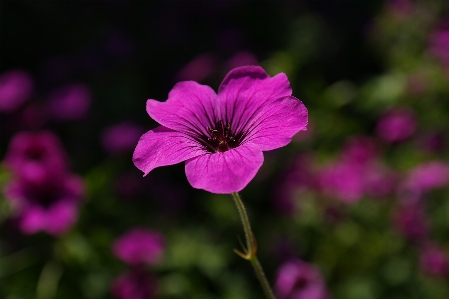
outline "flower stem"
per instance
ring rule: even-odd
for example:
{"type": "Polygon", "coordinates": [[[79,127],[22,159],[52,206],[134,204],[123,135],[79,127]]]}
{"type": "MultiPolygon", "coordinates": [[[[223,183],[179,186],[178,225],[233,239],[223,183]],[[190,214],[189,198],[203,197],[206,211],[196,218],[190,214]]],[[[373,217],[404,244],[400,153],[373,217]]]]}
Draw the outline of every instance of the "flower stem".
{"type": "Polygon", "coordinates": [[[243,245],[243,252],[238,250],[234,250],[239,256],[249,261],[253,267],[265,294],[268,299],[275,299],[275,297],[264,273],[261,265],[256,256],[257,252],[257,244],[254,235],[251,230],[249,219],[245,208],[241,199],[238,192],[232,193],[234,201],[237,207],[242,223],[245,234],[246,240],[246,249],[243,245]]]}

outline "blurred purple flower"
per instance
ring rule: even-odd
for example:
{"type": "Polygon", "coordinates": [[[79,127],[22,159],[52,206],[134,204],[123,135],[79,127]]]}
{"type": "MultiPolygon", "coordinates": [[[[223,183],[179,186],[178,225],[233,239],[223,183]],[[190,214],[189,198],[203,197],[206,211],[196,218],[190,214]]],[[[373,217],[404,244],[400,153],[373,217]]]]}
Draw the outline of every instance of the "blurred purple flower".
{"type": "Polygon", "coordinates": [[[278,270],[276,276],[276,281],[274,287],[274,289],[279,299],[326,299],[330,298],[330,294],[328,292],[324,281],[319,270],[313,265],[297,259],[293,259],[283,264],[278,270]]]}
{"type": "Polygon", "coordinates": [[[427,246],[421,254],[420,259],[420,265],[422,270],[427,274],[438,276],[444,276],[449,275],[449,261],[448,254],[436,245],[432,244],[427,246]]]}
{"type": "Polygon", "coordinates": [[[53,235],[58,235],[62,234],[72,227],[78,218],[78,206],[84,192],[83,182],[78,176],[65,176],[53,182],[46,182],[40,185],[34,185],[26,183],[20,180],[14,180],[5,186],[4,195],[12,204],[15,208],[17,213],[17,217],[21,231],[27,234],[32,234],[43,231],[53,235]]]}
{"type": "Polygon", "coordinates": [[[211,75],[214,71],[216,67],[216,60],[212,53],[206,53],[200,55],[196,57],[192,60],[179,71],[176,76],[176,80],[181,81],[193,80],[194,81],[202,81],[211,75]]]}
{"type": "Polygon", "coordinates": [[[378,155],[377,146],[371,138],[357,136],[349,139],[343,148],[339,160],[327,165],[319,171],[319,179],[321,190],[329,196],[340,200],[347,203],[352,203],[361,199],[364,195],[368,195],[376,197],[381,197],[392,193],[396,185],[396,175],[386,167],[379,162],[378,155]]]}
{"type": "Polygon", "coordinates": [[[421,164],[410,170],[399,187],[399,196],[409,202],[414,202],[419,201],[424,193],[436,188],[441,188],[449,185],[449,164],[442,161],[433,161],[421,164]]]}
{"type": "Polygon", "coordinates": [[[300,194],[306,192],[310,189],[315,190],[319,188],[319,182],[318,177],[314,168],[315,163],[313,155],[308,154],[297,156],[296,161],[293,161],[293,168],[284,175],[281,181],[280,186],[276,188],[273,200],[274,200],[274,204],[278,211],[285,214],[291,215],[295,213],[297,208],[296,201],[297,197],[301,198],[300,194]]]}
{"type": "Polygon", "coordinates": [[[88,112],[90,106],[91,100],[91,94],[90,90],[88,86],[84,84],[71,84],[58,89],[52,92],[48,97],[48,107],[50,115],[55,119],[60,120],[73,120],[83,118],[88,112]]]}
{"type": "Polygon", "coordinates": [[[112,250],[115,256],[121,260],[131,265],[135,265],[143,263],[150,264],[154,264],[160,259],[164,249],[164,237],[159,233],[148,229],[140,228],[133,228],[115,241],[112,247],[112,250]]]}
{"type": "Polygon", "coordinates": [[[430,35],[429,42],[429,46],[428,50],[430,54],[439,59],[442,64],[449,67],[449,28],[442,28],[437,30],[430,35]]]}
{"type": "Polygon", "coordinates": [[[151,99],[147,101],[147,113],[162,126],[148,132],[141,137],[134,153],[133,163],[147,175],[154,168],[186,161],[186,171],[187,179],[193,187],[215,193],[230,193],[242,190],[253,178],[263,163],[263,151],[271,150],[287,145],[296,132],[307,129],[307,110],[301,101],[290,95],[292,91],[286,75],[282,73],[270,78],[261,67],[247,66],[234,69],[228,73],[218,90],[218,96],[210,87],[191,81],[177,83],[169,94],[169,99],[165,102],[159,102],[151,99]]]}
{"type": "Polygon", "coordinates": [[[5,165],[13,171],[13,180],[6,184],[3,191],[7,200],[11,202],[15,210],[20,229],[25,233],[30,234],[43,231],[53,235],[60,235],[69,229],[77,220],[77,208],[84,192],[83,181],[77,176],[67,173],[67,161],[66,156],[56,136],[48,132],[38,133],[20,133],[13,137],[4,160],[5,165]]]}
{"type": "Polygon", "coordinates": [[[381,118],[378,123],[376,127],[376,132],[379,137],[385,141],[390,142],[397,142],[405,140],[411,136],[415,131],[417,126],[415,113],[411,109],[404,107],[398,107],[393,109],[386,112],[381,118]]]}
{"type": "Polygon", "coordinates": [[[10,113],[17,109],[21,105],[32,96],[33,89],[34,84],[32,78],[25,71],[19,70],[11,70],[7,72],[0,75],[0,112],[10,113]]]}
{"type": "Polygon", "coordinates": [[[111,288],[111,292],[114,298],[121,299],[148,299],[155,298],[157,287],[157,280],[151,275],[143,268],[139,267],[134,267],[129,271],[124,273],[115,279],[112,284],[111,288]]]}
{"type": "Polygon", "coordinates": [[[323,168],[320,173],[319,178],[322,190],[329,196],[336,198],[346,203],[352,203],[361,199],[364,194],[364,177],[361,175],[365,172],[362,166],[342,161],[338,161],[323,168]]]}
{"type": "Polygon", "coordinates": [[[123,122],[112,126],[108,128],[103,132],[102,139],[102,145],[109,153],[114,154],[118,154],[133,150],[137,141],[138,141],[140,137],[145,131],[142,127],[128,122],[123,122]]]}
{"type": "Polygon", "coordinates": [[[38,133],[23,132],[16,134],[12,139],[8,148],[4,161],[5,165],[11,169],[20,180],[26,183],[37,185],[45,184],[56,180],[65,174],[68,168],[67,163],[67,157],[57,137],[53,134],[47,131],[37,132],[38,133]]]}
{"type": "Polygon", "coordinates": [[[230,58],[226,63],[226,71],[232,70],[233,69],[237,67],[248,65],[255,65],[257,64],[257,60],[255,56],[251,52],[247,51],[239,51],[230,58]]]}
{"type": "Polygon", "coordinates": [[[418,204],[404,205],[401,204],[398,208],[393,215],[393,223],[396,229],[402,234],[409,240],[413,242],[418,242],[422,240],[427,237],[430,231],[430,225],[426,215],[425,210],[422,204],[418,204]]]}

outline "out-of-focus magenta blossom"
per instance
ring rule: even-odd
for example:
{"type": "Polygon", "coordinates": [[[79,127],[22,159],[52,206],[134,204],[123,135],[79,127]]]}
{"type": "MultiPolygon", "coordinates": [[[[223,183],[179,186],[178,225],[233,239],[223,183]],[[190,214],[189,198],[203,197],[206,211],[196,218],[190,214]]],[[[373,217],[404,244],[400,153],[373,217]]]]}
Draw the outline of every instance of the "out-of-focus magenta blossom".
{"type": "Polygon", "coordinates": [[[314,190],[318,189],[318,184],[319,184],[316,172],[314,168],[315,161],[313,156],[309,154],[297,156],[296,161],[293,161],[293,168],[288,171],[283,177],[279,186],[275,191],[274,198],[274,206],[282,213],[291,215],[296,212],[297,204],[296,206],[297,198],[301,198],[301,194],[311,189],[314,190]]]}
{"type": "Polygon", "coordinates": [[[251,52],[247,51],[240,51],[236,53],[227,61],[226,66],[227,70],[231,70],[237,67],[248,65],[253,65],[257,64],[257,60],[256,58],[251,52]]]}
{"type": "Polygon", "coordinates": [[[45,182],[39,185],[35,185],[24,182],[20,180],[15,180],[5,186],[4,195],[12,204],[16,210],[19,227],[21,231],[27,234],[32,234],[43,231],[53,235],[59,235],[64,233],[74,225],[78,217],[78,206],[84,192],[83,182],[80,177],[67,175],[52,182],[45,182]]]}
{"type": "Polygon", "coordinates": [[[48,100],[48,107],[50,115],[55,119],[60,120],[73,120],[83,118],[88,112],[90,107],[91,101],[91,93],[89,88],[87,85],[79,83],[74,83],[60,88],[54,91],[49,95],[48,100]]]}
{"type": "Polygon", "coordinates": [[[207,53],[199,55],[192,60],[180,70],[176,76],[176,79],[182,81],[189,80],[198,81],[202,81],[211,75],[214,71],[216,67],[216,63],[214,55],[210,53],[207,53]]]}
{"type": "Polygon", "coordinates": [[[449,164],[442,161],[432,161],[430,162],[424,163],[412,169],[407,176],[405,184],[409,186],[423,191],[427,191],[436,188],[446,187],[449,183],[449,164]]]}
{"type": "Polygon", "coordinates": [[[409,202],[414,202],[419,201],[421,197],[424,193],[433,189],[448,186],[449,182],[449,164],[442,161],[431,161],[417,166],[409,171],[404,180],[399,187],[399,195],[401,197],[409,202]]]}
{"type": "Polygon", "coordinates": [[[4,161],[5,165],[9,167],[22,182],[38,185],[45,184],[53,181],[64,175],[68,169],[67,161],[67,157],[57,137],[53,134],[46,131],[36,133],[26,132],[17,133],[12,139],[8,148],[4,161]]]}
{"type": "Polygon", "coordinates": [[[442,28],[437,30],[430,35],[429,44],[429,50],[428,48],[429,53],[439,59],[442,64],[449,67],[449,28],[442,28]]]}
{"type": "Polygon", "coordinates": [[[393,223],[397,230],[402,234],[409,240],[413,242],[418,242],[426,238],[430,231],[430,226],[429,221],[425,212],[424,206],[421,204],[414,204],[410,205],[400,205],[393,215],[393,223]]]}
{"type": "Polygon", "coordinates": [[[160,259],[164,249],[164,237],[159,233],[148,229],[140,228],[133,228],[114,242],[112,249],[115,256],[127,263],[133,265],[142,264],[140,263],[152,264],[156,263],[160,259]]]}
{"type": "Polygon", "coordinates": [[[15,210],[19,226],[22,231],[29,234],[44,231],[50,234],[59,235],[67,231],[77,221],[77,208],[84,192],[83,182],[80,178],[67,172],[67,161],[66,156],[56,136],[48,132],[40,132],[36,133],[19,133],[12,139],[4,161],[5,165],[13,172],[13,180],[4,186],[4,192],[6,199],[11,202],[15,210]]]}
{"type": "Polygon", "coordinates": [[[33,91],[33,86],[34,84],[32,79],[25,71],[19,70],[11,70],[7,72],[0,75],[0,112],[8,113],[13,111],[20,107],[24,102],[30,98],[33,91]]]}
{"type": "Polygon", "coordinates": [[[287,145],[298,131],[306,129],[308,113],[302,102],[291,95],[292,91],[286,75],[282,73],[270,78],[260,66],[246,66],[232,69],[224,79],[219,88],[217,94],[209,87],[192,81],[180,82],[174,86],[166,102],[159,102],[151,99],[147,101],[147,112],[155,120],[162,125],[144,134],[139,141],[133,156],[133,163],[146,174],[157,167],[186,161],[186,175],[189,182],[194,188],[202,189],[215,193],[230,193],[242,190],[253,178],[263,163],[263,151],[271,150],[287,145]]]}
{"type": "Polygon", "coordinates": [[[316,267],[311,264],[305,262],[298,259],[294,259],[283,264],[278,270],[276,276],[276,281],[274,287],[274,289],[279,299],[328,299],[330,296],[320,272],[316,267]]]}
{"type": "Polygon", "coordinates": [[[129,122],[123,122],[118,124],[117,124],[110,127],[105,130],[102,136],[102,145],[109,153],[114,154],[118,154],[126,152],[131,150],[135,148],[136,143],[140,137],[145,131],[142,127],[129,122]]]}
{"type": "Polygon", "coordinates": [[[415,113],[409,108],[402,107],[400,108],[395,108],[386,112],[379,121],[376,127],[376,132],[379,137],[385,141],[390,142],[397,142],[405,140],[411,136],[415,131],[417,126],[415,113]]]}
{"type": "Polygon", "coordinates": [[[141,267],[134,267],[129,271],[124,273],[115,279],[112,284],[111,288],[111,292],[114,298],[121,299],[149,299],[154,298],[157,290],[157,281],[155,277],[154,277],[143,268],[141,267]]]}
{"type": "Polygon", "coordinates": [[[427,274],[438,276],[444,276],[449,275],[449,258],[448,254],[436,245],[432,244],[432,245],[427,246],[421,254],[420,259],[420,265],[422,270],[427,274]]]}
{"type": "Polygon", "coordinates": [[[372,139],[365,137],[355,137],[348,140],[342,152],[338,161],[329,164],[322,168],[318,174],[321,190],[328,195],[347,203],[352,203],[358,201],[365,195],[380,197],[391,194],[395,187],[396,177],[394,173],[378,161],[377,147],[372,139]]]}

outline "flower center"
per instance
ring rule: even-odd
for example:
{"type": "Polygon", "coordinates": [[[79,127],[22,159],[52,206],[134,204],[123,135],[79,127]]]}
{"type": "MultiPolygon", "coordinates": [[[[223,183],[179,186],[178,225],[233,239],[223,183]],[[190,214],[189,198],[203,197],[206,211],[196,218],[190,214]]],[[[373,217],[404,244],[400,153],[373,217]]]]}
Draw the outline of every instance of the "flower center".
{"type": "Polygon", "coordinates": [[[207,127],[207,131],[209,134],[209,138],[208,136],[206,144],[209,150],[216,152],[223,152],[229,150],[238,146],[238,141],[240,140],[236,136],[232,131],[231,122],[224,125],[223,121],[219,120],[216,123],[214,128],[207,127]]]}

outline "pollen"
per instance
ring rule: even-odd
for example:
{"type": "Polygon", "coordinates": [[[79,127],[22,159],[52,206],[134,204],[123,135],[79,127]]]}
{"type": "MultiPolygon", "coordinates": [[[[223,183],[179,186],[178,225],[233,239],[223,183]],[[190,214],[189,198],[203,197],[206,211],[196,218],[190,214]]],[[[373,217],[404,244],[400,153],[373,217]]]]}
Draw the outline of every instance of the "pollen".
{"type": "Polygon", "coordinates": [[[238,145],[233,132],[232,129],[231,123],[224,124],[223,121],[219,120],[216,123],[214,128],[207,127],[207,132],[209,133],[209,137],[207,137],[207,145],[209,149],[215,152],[224,152],[233,148],[238,145]]]}

